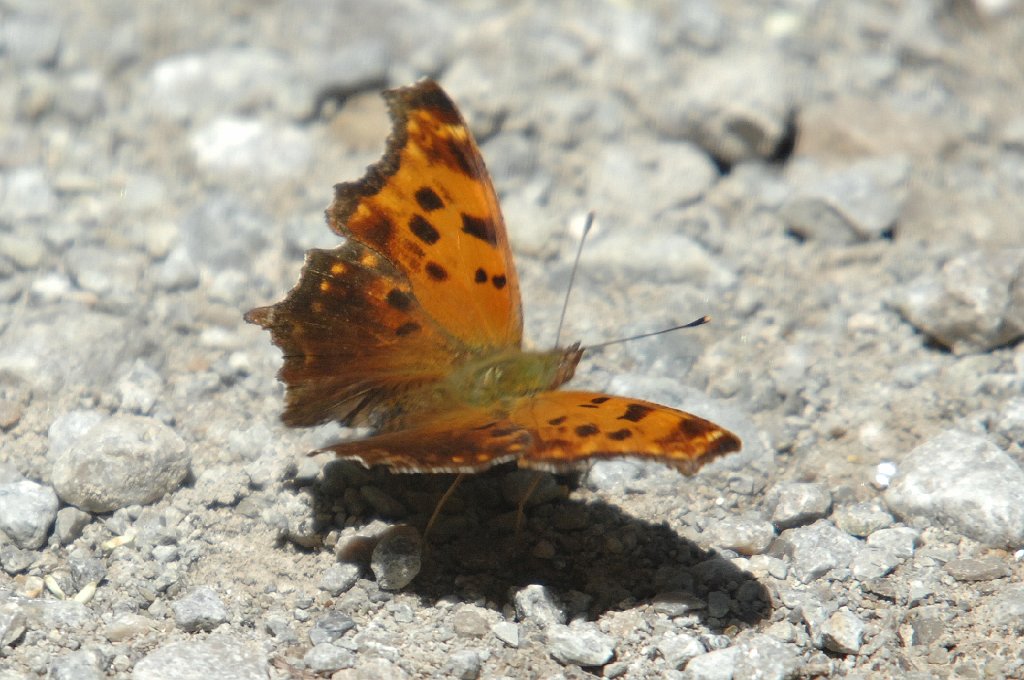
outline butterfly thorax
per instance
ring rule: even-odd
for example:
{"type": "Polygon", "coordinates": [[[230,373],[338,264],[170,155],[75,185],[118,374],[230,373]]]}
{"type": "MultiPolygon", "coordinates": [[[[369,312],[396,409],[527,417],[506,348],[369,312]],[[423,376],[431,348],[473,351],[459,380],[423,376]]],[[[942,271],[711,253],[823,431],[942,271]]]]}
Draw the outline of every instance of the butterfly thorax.
{"type": "Polygon", "coordinates": [[[510,398],[517,398],[556,388],[571,379],[583,352],[577,344],[570,347],[536,352],[513,348],[471,359],[454,371],[445,381],[445,387],[451,396],[469,405],[491,405],[510,398]]]}

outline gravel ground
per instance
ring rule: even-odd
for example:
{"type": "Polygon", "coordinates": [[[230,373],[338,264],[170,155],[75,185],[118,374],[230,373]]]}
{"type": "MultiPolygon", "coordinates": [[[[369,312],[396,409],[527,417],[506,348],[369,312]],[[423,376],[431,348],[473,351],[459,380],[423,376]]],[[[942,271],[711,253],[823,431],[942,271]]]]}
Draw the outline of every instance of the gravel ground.
{"type": "Polygon", "coordinates": [[[71,3],[6,0],[0,14],[0,680],[31,678],[557,678],[1024,677],[1024,344],[1024,86],[1024,5],[1013,0],[828,2],[382,2],[71,3]],[[451,476],[391,475],[303,456],[337,430],[290,431],[280,425],[279,351],[241,313],[279,299],[296,280],[303,250],[337,243],[321,219],[335,182],[354,179],[381,154],[389,124],[378,92],[428,75],[438,78],[471,120],[501,196],[520,272],[530,340],[550,346],[584,214],[598,213],[568,313],[566,336],[593,343],[712,314],[712,325],[586,355],[573,384],[675,404],[720,422],[744,437],[745,449],[688,478],[656,465],[609,461],[572,477],[545,477],[515,541],[515,505],[529,479],[504,469],[473,477],[454,496],[422,553],[418,532],[451,476]]]}

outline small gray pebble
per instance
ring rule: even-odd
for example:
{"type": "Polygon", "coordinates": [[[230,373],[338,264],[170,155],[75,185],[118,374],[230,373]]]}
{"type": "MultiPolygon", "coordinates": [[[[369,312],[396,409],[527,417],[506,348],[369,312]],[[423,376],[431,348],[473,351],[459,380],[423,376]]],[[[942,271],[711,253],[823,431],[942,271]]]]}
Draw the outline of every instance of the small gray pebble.
{"type": "Polygon", "coordinates": [[[36,553],[33,551],[21,549],[12,544],[0,546],[0,565],[2,565],[4,571],[12,576],[27,570],[35,561],[37,557],[36,553]]]}
{"type": "Polygon", "coordinates": [[[88,556],[89,552],[84,551],[77,553],[71,555],[69,559],[69,565],[76,592],[89,583],[99,583],[106,577],[107,573],[106,565],[102,560],[88,556]]]}
{"type": "Polygon", "coordinates": [[[920,534],[918,530],[908,527],[893,527],[885,529],[880,529],[870,534],[867,538],[867,545],[871,547],[883,548],[891,551],[898,557],[904,559],[912,557],[916,548],[920,534]]]}
{"type": "Polygon", "coordinates": [[[584,623],[571,626],[555,624],[546,629],[545,638],[548,650],[551,656],[563,664],[573,664],[586,667],[601,666],[611,660],[614,655],[614,640],[600,631],[596,625],[591,623],[584,623]]]}
{"type": "Polygon", "coordinates": [[[96,650],[79,650],[58,657],[52,661],[46,680],[102,680],[106,674],[101,670],[102,658],[96,650]]]}
{"type": "Polygon", "coordinates": [[[461,606],[453,615],[452,620],[453,628],[458,635],[469,637],[481,637],[488,632],[489,628],[487,620],[475,606],[471,605],[461,606]]]}
{"type": "Polygon", "coordinates": [[[392,602],[388,604],[387,608],[395,622],[402,624],[407,624],[412,623],[415,619],[415,613],[412,607],[403,602],[392,602]]]}
{"type": "Polygon", "coordinates": [[[333,642],[341,637],[348,631],[354,628],[356,624],[349,616],[343,613],[334,611],[318,619],[309,632],[310,641],[315,645],[333,642]]]}
{"type": "Polygon", "coordinates": [[[0,605],[0,647],[9,646],[16,642],[26,630],[26,618],[21,606],[14,602],[10,602],[0,605]]]}
{"type": "Polygon", "coordinates": [[[443,671],[446,677],[452,677],[458,680],[474,680],[479,677],[481,671],[482,661],[480,653],[475,650],[459,650],[452,653],[444,667],[443,671]]]}
{"type": "Polygon", "coordinates": [[[958,581],[988,581],[1009,576],[1011,572],[1005,561],[993,556],[958,559],[948,562],[944,569],[958,581]]]}
{"type": "Polygon", "coordinates": [[[387,531],[374,548],[371,558],[371,568],[380,587],[385,590],[399,590],[409,584],[419,573],[421,566],[421,539],[414,528],[405,526],[387,531]]]}
{"type": "Polygon", "coordinates": [[[139,416],[117,415],[97,423],[69,447],[53,454],[53,484],[62,500],[89,512],[107,512],[135,504],[149,504],[178,487],[188,473],[189,459],[184,441],[172,430],[158,420],[139,416]]]}
{"type": "Polygon", "coordinates": [[[892,293],[892,305],[915,327],[959,355],[984,352],[1017,340],[1024,334],[1024,295],[1020,295],[1019,280],[1024,267],[1024,248],[1006,248],[992,250],[980,249],[947,260],[939,273],[928,272],[903,285],[892,293]]]}
{"type": "Polygon", "coordinates": [[[213,589],[207,586],[198,586],[172,604],[175,620],[178,627],[188,632],[209,631],[227,621],[228,615],[219,597],[213,589]]]}
{"type": "Polygon", "coordinates": [[[19,547],[33,550],[42,547],[56,518],[59,503],[56,494],[52,488],[27,480],[23,480],[9,484],[0,485],[0,530],[5,534],[19,547]]]}
{"type": "Polygon", "coordinates": [[[825,647],[829,650],[843,654],[856,654],[862,646],[865,629],[864,623],[854,613],[844,610],[840,610],[832,614],[822,628],[822,639],[825,647]]]}
{"type": "Polygon", "coordinates": [[[143,615],[132,613],[125,613],[114,618],[103,630],[103,636],[111,642],[121,642],[154,630],[156,621],[143,615]]]}
{"type": "Polygon", "coordinates": [[[790,173],[794,191],[779,208],[779,214],[791,231],[806,239],[844,244],[881,238],[898,221],[906,195],[905,185],[911,170],[909,162],[901,155],[858,161],[836,170],[825,169],[809,161],[793,164],[790,173]]]}
{"type": "Polygon", "coordinates": [[[739,518],[726,518],[712,523],[705,532],[705,536],[709,543],[718,548],[733,550],[744,555],[753,555],[762,553],[766,551],[775,537],[775,530],[771,522],[760,520],[754,520],[739,518]]]}
{"type": "Polygon", "coordinates": [[[707,602],[687,591],[666,591],[656,594],[653,600],[652,607],[655,611],[671,617],[683,616],[698,610],[703,610],[707,608],[707,602]]]}
{"type": "Polygon", "coordinates": [[[867,546],[860,550],[850,563],[850,569],[855,578],[860,581],[880,578],[892,572],[902,560],[892,549],[867,546]]]}
{"type": "Polygon", "coordinates": [[[320,584],[320,588],[332,596],[337,596],[351,589],[358,580],[361,569],[357,564],[345,562],[332,565],[325,570],[322,576],[320,584]]]}
{"type": "Polygon", "coordinates": [[[92,520],[92,515],[76,508],[68,506],[60,509],[57,513],[54,529],[54,533],[62,545],[68,545],[81,536],[83,530],[92,520]]]}
{"type": "Polygon", "coordinates": [[[824,575],[834,568],[846,568],[862,545],[858,540],[839,530],[828,520],[820,520],[812,525],[785,530],[773,544],[771,550],[775,557],[790,557],[793,574],[804,584],[824,575]]]}
{"type": "Polygon", "coordinates": [[[691,659],[685,669],[688,677],[694,680],[732,680],[735,676],[735,670],[741,651],[735,647],[728,647],[723,649],[717,649],[691,659]]]}
{"type": "Polygon", "coordinates": [[[294,629],[290,623],[282,618],[274,617],[270,617],[264,621],[264,629],[278,640],[281,644],[289,644],[298,642],[298,637],[294,629]]]}
{"type": "Polygon", "coordinates": [[[584,482],[589,489],[596,491],[621,491],[629,484],[643,477],[646,470],[636,461],[625,459],[612,459],[608,460],[597,460],[585,474],[584,482]]]}
{"type": "Polygon", "coordinates": [[[874,503],[865,502],[834,509],[831,520],[842,530],[856,537],[865,537],[874,532],[891,526],[893,522],[893,517],[874,503]]]}
{"type": "Polygon", "coordinates": [[[911,643],[916,646],[929,646],[940,642],[950,634],[950,623],[954,614],[949,608],[942,605],[930,605],[915,609],[908,619],[911,626],[911,643]]]}
{"type": "Polygon", "coordinates": [[[798,677],[800,670],[805,668],[804,650],[797,645],[784,643],[767,634],[755,634],[739,645],[741,652],[737,660],[734,675],[735,679],[746,678],[774,678],[778,679],[798,677]]]}
{"type": "Polygon", "coordinates": [[[120,408],[121,412],[149,415],[153,410],[160,396],[164,386],[163,380],[159,374],[142,360],[136,360],[127,373],[118,380],[116,388],[121,400],[120,408]]]}
{"type": "Polygon", "coordinates": [[[563,624],[567,619],[567,614],[564,606],[546,586],[535,584],[531,584],[517,591],[514,596],[514,603],[518,618],[522,621],[529,621],[543,628],[556,624],[563,624]]]}
{"type": "Polygon", "coordinates": [[[303,663],[307,668],[315,673],[331,673],[345,668],[349,668],[355,663],[355,655],[350,651],[328,643],[319,643],[310,648],[303,657],[303,663]]]}
{"type": "Polygon", "coordinates": [[[772,522],[781,529],[803,525],[823,517],[827,515],[832,503],[831,495],[825,486],[815,483],[790,483],[782,486],[778,489],[778,499],[773,513],[772,522]]]}
{"type": "Polygon", "coordinates": [[[520,638],[518,625],[510,621],[500,621],[492,626],[491,630],[497,638],[510,647],[518,647],[520,638]]]}
{"type": "Polygon", "coordinates": [[[164,563],[175,561],[179,555],[177,546],[171,545],[161,545],[153,548],[151,553],[153,557],[157,562],[164,563]]]}
{"type": "Polygon", "coordinates": [[[958,532],[990,547],[1004,548],[1024,545],[1024,471],[1016,461],[987,438],[957,430],[949,430],[929,440],[912,450],[901,462],[899,473],[884,495],[888,507],[899,517],[910,523],[916,518],[923,518],[946,529],[958,532]]]}
{"type": "Polygon", "coordinates": [[[684,633],[672,634],[667,635],[655,643],[655,647],[672,669],[682,670],[691,659],[703,654],[707,651],[697,637],[684,633]]]}

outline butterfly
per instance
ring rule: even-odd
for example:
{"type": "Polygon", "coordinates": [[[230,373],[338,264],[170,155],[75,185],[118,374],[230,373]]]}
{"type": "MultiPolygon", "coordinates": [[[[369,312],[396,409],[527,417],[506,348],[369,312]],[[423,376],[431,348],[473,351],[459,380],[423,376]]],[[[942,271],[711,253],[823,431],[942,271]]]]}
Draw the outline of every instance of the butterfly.
{"type": "Polygon", "coordinates": [[[519,467],[562,473],[591,460],[625,456],[664,462],[689,475],[714,457],[741,449],[740,438],[716,424],[686,412],[642,400],[593,392],[556,390],[572,377],[585,349],[578,345],[541,351],[524,350],[522,309],[517,275],[498,200],[477,145],[456,106],[436,82],[426,80],[384,93],[393,124],[384,155],[359,181],[338,184],[326,214],[329,227],[345,240],[337,248],[308,250],[299,281],[281,302],[246,312],[245,320],[267,329],[284,356],[278,378],[287,386],[282,421],[293,428],[336,421],[344,426],[373,428],[371,437],[339,441],[321,449],[368,466],[382,465],[395,472],[474,473],[513,460],[519,467]]]}

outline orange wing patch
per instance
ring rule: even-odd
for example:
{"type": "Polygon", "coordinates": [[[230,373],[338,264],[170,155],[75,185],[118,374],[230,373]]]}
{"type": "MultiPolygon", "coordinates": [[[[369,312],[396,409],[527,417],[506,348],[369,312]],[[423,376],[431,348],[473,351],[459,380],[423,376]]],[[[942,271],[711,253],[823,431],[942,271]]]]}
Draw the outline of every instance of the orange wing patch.
{"type": "Polygon", "coordinates": [[[359,182],[338,184],[334,201],[327,211],[329,224],[336,233],[360,241],[385,256],[406,274],[423,309],[455,337],[474,347],[514,347],[521,343],[522,321],[518,281],[498,201],[479,150],[458,110],[436,83],[426,81],[415,86],[384,93],[395,125],[384,156],[359,182]]]}
{"type": "Polygon", "coordinates": [[[687,474],[692,474],[705,463],[721,455],[740,450],[740,438],[714,423],[682,411],[641,400],[598,393],[565,391],[543,393],[521,400],[508,419],[514,424],[522,426],[531,434],[532,447],[518,462],[519,466],[554,471],[567,471],[592,458],[630,457],[647,458],[670,465],[687,474]]]}

